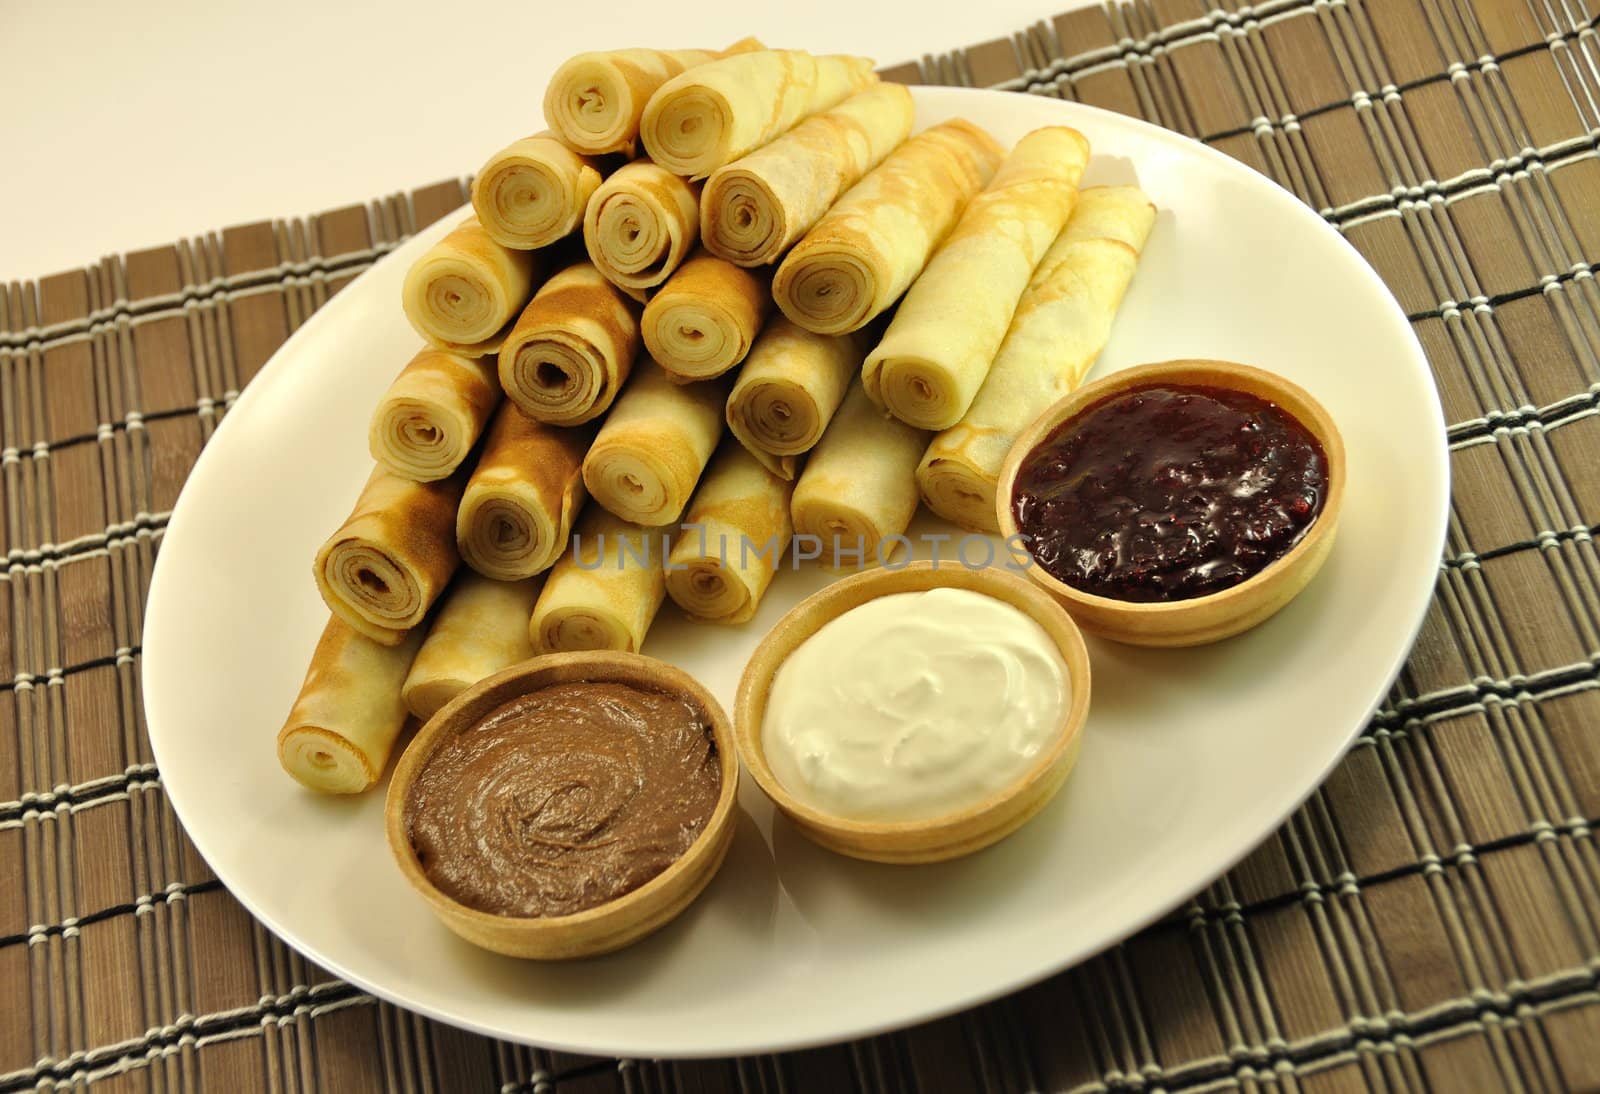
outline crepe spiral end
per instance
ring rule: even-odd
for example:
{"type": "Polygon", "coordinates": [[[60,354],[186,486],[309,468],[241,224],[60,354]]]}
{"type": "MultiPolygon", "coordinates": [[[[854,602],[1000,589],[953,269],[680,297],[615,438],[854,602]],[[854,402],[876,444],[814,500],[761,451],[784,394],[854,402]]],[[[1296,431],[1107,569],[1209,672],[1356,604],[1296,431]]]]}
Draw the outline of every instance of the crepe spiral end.
{"type": "Polygon", "coordinates": [[[891,552],[885,551],[885,559],[878,559],[879,547],[884,535],[871,521],[858,511],[829,500],[806,503],[796,501],[792,515],[795,534],[817,537],[821,545],[821,560],[826,566],[837,567],[843,563],[853,566],[870,567],[886,560],[891,552]]]}
{"type": "Polygon", "coordinates": [[[703,242],[709,252],[741,266],[750,267],[773,263],[780,257],[787,242],[787,229],[781,204],[759,179],[751,175],[719,172],[708,181],[702,200],[703,242]]]}
{"type": "Polygon", "coordinates": [[[810,450],[820,438],[826,423],[822,421],[818,408],[805,389],[793,384],[762,380],[742,386],[736,402],[730,402],[728,414],[737,418],[738,429],[764,452],[773,455],[798,455],[810,450]]]}
{"type": "Polygon", "coordinates": [[[447,478],[464,460],[475,438],[462,433],[450,418],[437,415],[433,406],[424,400],[394,399],[383,402],[374,417],[369,432],[369,449],[373,458],[398,474],[416,481],[429,482],[447,478]]]}
{"type": "Polygon", "coordinates": [[[586,340],[564,332],[545,332],[539,337],[503,350],[498,360],[499,377],[506,394],[523,413],[537,421],[560,426],[582,425],[608,410],[628,372],[622,369],[615,384],[609,382],[603,352],[586,340]]]}
{"type": "Polygon", "coordinates": [[[376,783],[381,773],[371,769],[361,751],[336,734],[315,726],[288,726],[278,735],[277,748],[280,764],[289,775],[310,789],[324,793],[355,794],[365,791],[376,783]]]}
{"type": "Polygon", "coordinates": [[[563,174],[548,164],[525,157],[505,157],[490,162],[474,182],[472,198],[481,223],[493,239],[509,248],[530,249],[543,247],[569,234],[579,223],[587,194],[577,191],[563,174]]]}
{"type": "Polygon", "coordinates": [[[562,65],[548,84],[543,104],[545,120],[571,148],[589,154],[600,154],[625,150],[633,143],[632,122],[639,114],[639,107],[630,87],[613,66],[592,58],[577,57],[562,65]]]}
{"type": "Polygon", "coordinates": [[[447,703],[473,684],[476,680],[451,677],[436,677],[406,687],[403,692],[403,701],[409,713],[424,723],[447,703]]]}
{"type": "Polygon", "coordinates": [[[717,557],[693,559],[671,568],[666,576],[666,592],[686,613],[698,619],[708,621],[732,621],[749,607],[751,598],[745,584],[717,557]]]}
{"type": "Polygon", "coordinates": [[[773,292],[777,304],[790,320],[809,331],[820,334],[843,334],[859,329],[874,317],[875,279],[869,266],[860,256],[842,251],[798,256],[792,254],[780,267],[774,279],[773,292]]]}
{"type": "Polygon", "coordinates": [[[670,523],[679,516],[685,492],[676,489],[671,470],[651,452],[631,448],[597,447],[591,449],[583,465],[584,484],[591,497],[613,515],[631,523],[647,526],[658,526],[670,523]]]}
{"type": "Polygon", "coordinates": [[[674,241],[661,211],[640,195],[624,192],[612,192],[601,197],[592,208],[593,233],[586,224],[585,234],[591,260],[614,283],[633,289],[650,288],[664,280],[671,272],[674,241]]]}
{"type": "Polygon", "coordinates": [[[343,540],[327,544],[318,560],[319,584],[330,609],[353,628],[385,645],[398,645],[405,631],[420,623],[426,612],[427,604],[414,576],[382,550],[361,540],[343,540]]]}
{"type": "Polygon", "coordinates": [[[472,263],[450,255],[426,256],[410,268],[405,281],[405,296],[413,323],[424,336],[446,344],[469,345],[486,341],[498,332],[519,302],[507,299],[500,283],[472,263]]]}
{"type": "Polygon", "coordinates": [[[965,463],[949,459],[933,458],[924,460],[917,470],[916,477],[922,498],[934,513],[970,531],[999,534],[996,507],[997,482],[983,476],[965,463]]]}
{"type": "Polygon", "coordinates": [[[643,326],[644,343],[651,356],[670,373],[687,380],[710,379],[725,373],[741,360],[750,348],[738,318],[713,301],[701,299],[667,304],[643,326]]]}
{"type": "Polygon", "coordinates": [[[948,374],[932,363],[915,357],[885,357],[875,362],[869,357],[863,375],[867,392],[876,404],[903,422],[921,429],[941,430],[956,424],[967,409],[950,385],[948,374]]]}
{"type": "Polygon", "coordinates": [[[690,177],[704,176],[719,166],[731,124],[732,112],[722,96],[705,87],[695,85],[664,96],[654,96],[646,106],[640,125],[640,137],[650,159],[675,174],[690,177]]]}
{"type": "Polygon", "coordinates": [[[631,634],[613,617],[592,609],[572,606],[553,609],[540,616],[536,615],[530,625],[530,637],[536,648],[543,652],[570,652],[600,650],[636,652],[631,634]]]}
{"type": "Polygon", "coordinates": [[[462,557],[472,569],[487,577],[504,581],[523,580],[553,566],[565,544],[555,542],[554,530],[514,496],[500,493],[475,494],[469,491],[458,516],[458,546],[462,557]]]}

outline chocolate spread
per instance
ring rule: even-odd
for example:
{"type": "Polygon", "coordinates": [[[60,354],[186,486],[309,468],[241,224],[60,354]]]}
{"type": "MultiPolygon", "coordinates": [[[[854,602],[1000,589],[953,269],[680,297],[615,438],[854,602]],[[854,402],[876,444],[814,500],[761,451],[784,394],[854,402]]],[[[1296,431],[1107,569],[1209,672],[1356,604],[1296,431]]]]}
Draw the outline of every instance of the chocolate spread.
{"type": "Polygon", "coordinates": [[[406,828],[424,872],[439,889],[466,906],[506,916],[547,917],[576,913],[620,897],[657,876],[689,848],[711,817],[722,787],[720,765],[711,730],[703,717],[680,698],[611,681],[553,685],[510,700],[434,751],[409,788],[405,809],[406,828]]]}

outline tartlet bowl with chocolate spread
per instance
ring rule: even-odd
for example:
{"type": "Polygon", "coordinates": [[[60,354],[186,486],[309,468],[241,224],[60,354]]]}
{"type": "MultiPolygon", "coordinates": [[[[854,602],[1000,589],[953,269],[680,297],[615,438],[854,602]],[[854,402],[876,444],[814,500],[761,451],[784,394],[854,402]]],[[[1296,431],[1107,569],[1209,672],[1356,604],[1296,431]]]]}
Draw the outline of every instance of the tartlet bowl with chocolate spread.
{"type": "Polygon", "coordinates": [[[739,767],[731,723],[713,696],[691,676],[662,661],[632,653],[588,652],[539,656],[491,676],[458,695],[424,725],[398,762],[385,805],[387,841],[404,876],[448,928],[468,941],[501,954],[536,959],[578,958],[617,950],[664,926],[693,901],[719,869],[733,837],[739,767]]]}
{"type": "Polygon", "coordinates": [[[1328,412],[1305,390],[1275,373],[1242,364],[1209,360],[1177,360],[1125,369],[1079,389],[1054,404],[1017,437],[1000,473],[996,507],[1000,530],[1030,577],[1056,596],[1085,630],[1109,639],[1146,646],[1191,646],[1231,637],[1268,619],[1301,592],[1325,562],[1335,538],[1347,474],[1342,437],[1328,412]]]}

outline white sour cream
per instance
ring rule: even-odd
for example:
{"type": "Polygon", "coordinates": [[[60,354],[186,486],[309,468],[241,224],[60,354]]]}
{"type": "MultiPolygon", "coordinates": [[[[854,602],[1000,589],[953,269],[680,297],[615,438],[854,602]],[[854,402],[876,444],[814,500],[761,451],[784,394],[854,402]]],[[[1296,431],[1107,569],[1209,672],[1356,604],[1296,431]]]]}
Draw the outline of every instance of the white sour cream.
{"type": "Polygon", "coordinates": [[[1055,643],[1038,623],[1016,607],[989,596],[964,589],[941,588],[879,597],[832,619],[791,653],[774,676],[762,728],[764,755],[781,785],[800,802],[837,817],[867,821],[913,821],[933,818],[967,807],[1012,784],[1053,741],[1071,697],[1070,673],[1055,643]]]}

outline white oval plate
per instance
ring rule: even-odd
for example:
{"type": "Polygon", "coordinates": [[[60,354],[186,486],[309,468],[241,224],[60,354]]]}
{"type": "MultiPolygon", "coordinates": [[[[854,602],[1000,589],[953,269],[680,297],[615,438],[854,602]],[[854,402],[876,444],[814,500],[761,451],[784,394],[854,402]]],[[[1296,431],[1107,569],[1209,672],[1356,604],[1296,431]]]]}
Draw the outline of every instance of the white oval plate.
{"type": "MultiPolygon", "coordinates": [[[[1179,356],[1232,359],[1276,369],[1314,393],[1341,425],[1350,459],[1344,526],[1326,568],[1301,598],[1253,633],[1206,649],[1160,652],[1093,643],[1094,695],[1080,763],[1061,795],[1019,834],[967,860],[916,869],[869,865],[829,854],[798,835],[746,778],[738,833],[726,865],[698,903],[661,933],[615,956],[567,965],[527,963],[478,951],[447,932],[408,888],[384,844],[381,791],[353,801],[315,797],[278,769],[273,742],[327,614],[310,577],[315,548],[342,521],[368,472],[367,416],[418,343],[398,303],[407,265],[448,228],[436,223],[357,279],[291,337],[229,412],[189,478],[161,545],[144,632],[143,679],[150,732],[166,792],[201,853],[229,889],[272,930],[323,967],[395,1003],[485,1034],[574,1051],[651,1057],[741,1054],[844,1040],[948,1013],[1038,980],[1119,941],[1200,889],[1266,837],[1327,774],[1398,673],[1427,606],[1440,558],[1447,506],[1447,450],[1440,406],[1420,345],[1382,281],[1337,233],[1291,195],[1225,155],[1141,121],[1048,98],[954,89],[916,89],[918,127],[963,114],[1009,143],[1040,124],[1073,124],[1094,144],[1087,183],[1139,181],[1162,211],[1098,372],[1179,356]]],[[[755,621],[735,629],[693,626],[666,607],[645,649],[696,674],[729,706],[747,655],[774,620],[828,578],[807,570],[779,574],[755,621]]]]}

